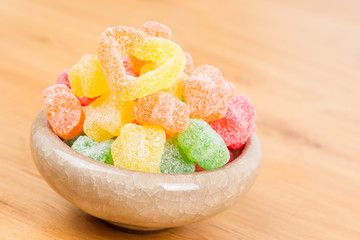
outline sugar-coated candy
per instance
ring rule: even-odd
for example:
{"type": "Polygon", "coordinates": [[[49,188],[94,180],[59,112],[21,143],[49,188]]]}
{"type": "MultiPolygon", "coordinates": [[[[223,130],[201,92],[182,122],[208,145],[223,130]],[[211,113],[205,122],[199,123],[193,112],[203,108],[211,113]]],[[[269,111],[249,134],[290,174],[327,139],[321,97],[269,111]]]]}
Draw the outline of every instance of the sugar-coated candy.
{"type": "Polygon", "coordinates": [[[143,124],[154,124],[159,125],[164,128],[169,135],[184,131],[188,127],[189,121],[189,115],[190,111],[187,105],[172,95],[168,93],[160,92],[138,99],[136,104],[134,108],[134,116],[136,121],[143,124]]]}
{"type": "Polygon", "coordinates": [[[184,68],[185,62],[185,57],[181,48],[173,42],[163,38],[153,37],[148,37],[142,32],[130,27],[119,26],[108,28],[102,35],[99,41],[98,54],[100,62],[109,83],[111,91],[116,92],[117,95],[124,100],[132,100],[143,97],[169,87],[174,84],[184,68]],[[135,78],[126,74],[123,63],[122,57],[131,55],[141,60],[154,62],[158,67],[154,70],[135,78]]]}
{"type": "MultiPolygon", "coordinates": [[[[205,171],[207,170],[201,167],[196,163],[195,164],[195,172],[200,172],[205,171]]],[[[229,156],[230,154],[229,161],[226,163],[228,164],[234,160],[234,156],[233,152],[229,149],[229,156]]]]}
{"type": "Polygon", "coordinates": [[[186,103],[190,108],[190,118],[200,118],[208,122],[210,122],[221,118],[225,116],[227,107],[226,103],[231,95],[231,91],[229,87],[224,79],[220,70],[215,67],[208,65],[201,65],[195,69],[192,75],[188,79],[184,80],[182,85],[184,98],[186,103]]]}
{"type": "Polygon", "coordinates": [[[162,24],[155,21],[148,21],[139,28],[139,30],[144,32],[145,33],[149,36],[156,37],[161,37],[166,39],[170,39],[172,34],[172,32],[170,28],[165,25],[162,24]]]}
{"type": "Polygon", "coordinates": [[[248,97],[244,95],[238,95],[230,100],[228,103],[228,107],[227,112],[224,118],[218,120],[210,123],[211,127],[223,138],[228,148],[233,149],[238,149],[242,147],[246,142],[249,136],[254,132],[256,127],[255,122],[255,109],[253,105],[248,97]]]}
{"type": "Polygon", "coordinates": [[[193,59],[190,53],[186,52],[184,52],[186,59],[186,65],[185,63],[184,73],[185,73],[190,76],[193,72],[194,70],[194,66],[193,59]]]}
{"type": "Polygon", "coordinates": [[[77,140],[78,137],[86,135],[85,134],[82,130],[82,132],[71,139],[63,139],[63,142],[69,146],[70,147],[71,147],[73,143],[77,140]]]}
{"type": "Polygon", "coordinates": [[[56,82],[56,84],[63,84],[67,86],[67,87],[71,89],[70,83],[68,77],[68,75],[69,69],[66,69],[58,75],[56,82]]]}
{"type": "MultiPolygon", "coordinates": [[[[68,75],[69,69],[67,69],[65,70],[59,74],[57,80],[56,79],[56,84],[63,84],[70,88],[71,89],[70,83],[68,77],[68,75]]],[[[96,98],[80,97],[77,96],[82,106],[87,106],[97,98],[95,97],[96,98]]]]}
{"type": "Polygon", "coordinates": [[[123,125],[134,121],[133,110],[135,103],[132,101],[123,101],[118,98],[115,94],[109,92],[101,96],[88,106],[85,112],[86,118],[84,124],[84,130],[85,134],[94,140],[101,142],[111,138],[120,134],[120,130],[123,125]]]}
{"type": "Polygon", "coordinates": [[[121,132],[112,145],[111,150],[115,166],[135,170],[146,172],[160,172],[160,162],[166,140],[165,131],[160,126],[152,125],[145,125],[143,126],[131,123],[127,123],[121,128],[121,132]]]}
{"type": "Polygon", "coordinates": [[[97,55],[95,54],[88,54],[81,57],[80,61],[71,68],[68,74],[71,88],[75,95],[81,97],[88,97],[92,98],[97,97],[109,91],[109,87],[106,78],[102,69],[97,55]]]}
{"type": "Polygon", "coordinates": [[[184,173],[191,173],[195,171],[195,164],[186,157],[180,148],[178,143],[177,136],[173,135],[166,140],[163,153],[161,158],[160,165],[160,172],[163,173],[177,174],[184,173]]]}
{"type": "Polygon", "coordinates": [[[189,160],[195,162],[203,168],[208,170],[217,168],[222,166],[229,161],[229,152],[223,140],[204,120],[200,119],[191,119],[188,128],[183,132],[178,134],[178,139],[179,145],[189,160]]]}
{"type": "Polygon", "coordinates": [[[231,92],[231,95],[229,96],[229,100],[237,95],[236,90],[236,89],[233,83],[229,82],[226,82],[231,92]]]}
{"type": "Polygon", "coordinates": [[[67,86],[62,84],[57,84],[47,88],[43,91],[42,98],[45,112],[49,123],[54,132],[59,136],[64,139],[71,139],[81,132],[83,128],[84,117],[85,118],[80,102],[67,86]]]}
{"type": "Polygon", "coordinates": [[[111,139],[101,142],[97,142],[86,136],[79,136],[72,146],[72,149],[88,157],[107,164],[113,165],[113,161],[111,153],[111,146],[114,141],[115,140],[111,139]]]}

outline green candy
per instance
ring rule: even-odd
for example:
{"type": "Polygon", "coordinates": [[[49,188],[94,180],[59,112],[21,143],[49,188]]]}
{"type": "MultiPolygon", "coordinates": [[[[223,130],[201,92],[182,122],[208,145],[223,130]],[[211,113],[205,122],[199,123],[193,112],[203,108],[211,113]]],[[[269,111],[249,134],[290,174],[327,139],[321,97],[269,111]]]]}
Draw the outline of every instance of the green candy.
{"type": "Polygon", "coordinates": [[[86,133],[82,132],[81,133],[77,135],[73,138],[68,140],[64,139],[63,138],[63,142],[69,146],[70,147],[72,147],[73,143],[76,141],[79,136],[84,136],[85,134],[86,133]]]}
{"type": "Polygon", "coordinates": [[[177,174],[184,173],[193,173],[195,170],[195,164],[187,158],[179,147],[177,136],[172,136],[166,140],[163,153],[161,158],[160,165],[160,172],[163,173],[177,174]]]}
{"type": "Polygon", "coordinates": [[[229,152],[221,136],[212,129],[209,124],[204,121],[200,119],[191,119],[188,128],[183,132],[178,134],[178,141],[180,147],[186,155],[188,159],[197,163],[201,167],[208,170],[218,168],[222,166],[228,162],[229,158],[229,152]]]}
{"type": "Polygon", "coordinates": [[[86,136],[81,136],[76,139],[76,140],[72,145],[72,149],[88,157],[107,164],[113,165],[113,159],[111,153],[111,144],[115,141],[111,139],[102,142],[98,142],[86,136]]]}

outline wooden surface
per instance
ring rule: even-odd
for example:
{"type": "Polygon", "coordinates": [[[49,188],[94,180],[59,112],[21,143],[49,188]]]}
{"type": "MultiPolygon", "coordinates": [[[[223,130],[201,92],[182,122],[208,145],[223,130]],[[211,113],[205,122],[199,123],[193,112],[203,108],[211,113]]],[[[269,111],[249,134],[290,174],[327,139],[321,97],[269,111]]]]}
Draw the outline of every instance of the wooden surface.
{"type": "Polygon", "coordinates": [[[0,166],[0,239],[243,239],[360,239],[360,156],[359,152],[360,118],[359,106],[360,102],[360,32],[359,1],[324,0],[222,1],[95,1],[91,4],[87,1],[1,0],[0,5],[0,166]],[[138,27],[147,20],[156,20],[168,25],[173,29],[173,39],[193,55],[196,64],[211,64],[219,67],[227,80],[232,81],[240,92],[249,95],[257,109],[257,131],[263,147],[263,165],[258,180],[247,196],[230,209],[206,221],[157,233],[135,235],[114,230],[95,218],[89,216],[67,202],[50,189],[35,168],[30,155],[29,142],[30,125],[36,113],[41,109],[41,90],[54,82],[58,73],[78,61],[82,54],[94,52],[98,38],[106,27],[114,25],[128,25],[138,27]]]}

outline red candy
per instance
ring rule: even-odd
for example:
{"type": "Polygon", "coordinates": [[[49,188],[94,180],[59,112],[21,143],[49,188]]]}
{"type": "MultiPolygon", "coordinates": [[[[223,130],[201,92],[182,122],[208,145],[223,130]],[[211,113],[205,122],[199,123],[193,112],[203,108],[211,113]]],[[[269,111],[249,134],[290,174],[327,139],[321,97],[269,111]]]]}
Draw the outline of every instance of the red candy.
{"type": "Polygon", "coordinates": [[[210,125],[223,139],[228,148],[233,149],[238,149],[242,147],[246,142],[249,136],[254,132],[256,127],[255,122],[255,109],[253,105],[247,96],[243,95],[239,95],[229,100],[227,111],[225,117],[210,123],[210,125]]]}
{"type": "MultiPolygon", "coordinates": [[[[56,84],[63,84],[67,86],[67,87],[71,89],[70,83],[68,77],[68,75],[69,69],[65,69],[64,71],[59,74],[57,80],[56,79],[56,84]]],[[[77,96],[81,104],[81,106],[87,106],[94,101],[98,97],[93,98],[83,97],[79,97],[77,96]]]]}

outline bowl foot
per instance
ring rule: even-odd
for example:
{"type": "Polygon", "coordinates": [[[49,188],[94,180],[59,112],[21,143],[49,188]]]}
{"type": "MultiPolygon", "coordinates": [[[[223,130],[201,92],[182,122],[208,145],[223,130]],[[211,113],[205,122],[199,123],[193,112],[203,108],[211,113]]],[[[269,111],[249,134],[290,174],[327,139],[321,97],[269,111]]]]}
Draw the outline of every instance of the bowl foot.
{"type": "Polygon", "coordinates": [[[131,225],[115,222],[110,221],[106,221],[106,223],[110,224],[111,226],[112,227],[119,230],[127,232],[135,233],[139,233],[150,232],[159,231],[167,229],[168,228],[154,227],[146,227],[131,225]]]}

